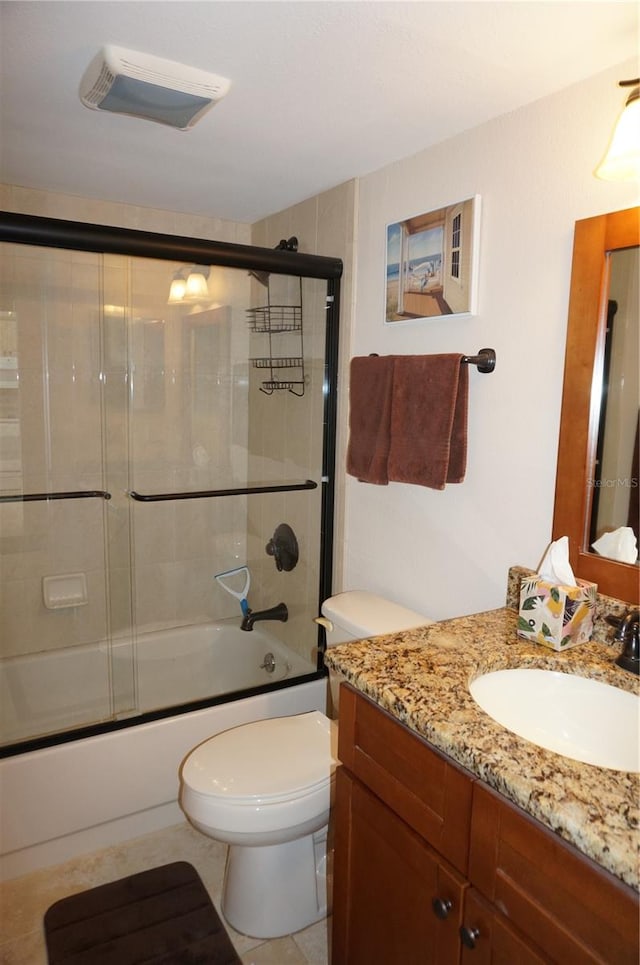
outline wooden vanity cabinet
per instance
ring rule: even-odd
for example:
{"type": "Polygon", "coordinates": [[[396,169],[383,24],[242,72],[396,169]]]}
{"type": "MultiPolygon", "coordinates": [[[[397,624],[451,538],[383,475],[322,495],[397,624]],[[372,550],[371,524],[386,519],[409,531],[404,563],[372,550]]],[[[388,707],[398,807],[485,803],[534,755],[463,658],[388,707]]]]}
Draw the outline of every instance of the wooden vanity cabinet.
{"type": "Polygon", "coordinates": [[[336,776],[332,965],[449,965],[458,962],[464,893],[468,886],[466,878],[473,783],[471,777],[367,699],[343,685],[340,698],[339,757],[342,763],[336,776]]]}
{"type": "MultiPolygon", "coordinates": [[[[465,896],[464,921],[462,927],[465,933],[465,939],[461,939],[461,958],[451,958],[451,962],[462,962],[462,965],[548,965],[549,960],[517,931],[504,916],[499,913],[474,887],[468,889],[465,896]]],[[[573,960],[565,960],[567,965],[573,965],[573,960]]]]}
{"type": "Polygon", "coordinates": [[[373,702],[349,686],[342,685],[340,699],[339,738],[338,756],[344,767],[390,807],[462,874],[466,874],[468,863],[473,777],[447,758],[373,702]]]}
{"type": "Polygon", "coordinates": [[[627,965],[638,965],[638,897],[634,891],[447,758],[359,692],[343,684],[340,700],[339,757],[342,763],[336,778],[332,965],[544,965],[627,965]]]}
{"type": "MultiPolygon", "coordinates": [[[[603,870],[559,837],[478,780],[474,786],[470,848],[469,877],[474,887],[524,935],[535,937],[536,944],[549,961],[574,965],[605,963],[613,965],[638,965],[640,949],[640,912],[637,894],[617,878],[603,870]]],[[[465,926],[482,931],[467,906],[464,916],[465,926]]],[[[471,953],[463,962],[476,962],[479,958],[471,953]]]]}
{"type": "Polygon", "coordinates": [[[340,870],[334,868],[333,965],[422,965],[426,962],[443,965],[458,961],[459,929],[462,923],[463,894],[468,884],[398,816],[342,767],[337,774],[335,854],[340,870]],[[438,917],[431,905],[437,900],[438,917]]]}

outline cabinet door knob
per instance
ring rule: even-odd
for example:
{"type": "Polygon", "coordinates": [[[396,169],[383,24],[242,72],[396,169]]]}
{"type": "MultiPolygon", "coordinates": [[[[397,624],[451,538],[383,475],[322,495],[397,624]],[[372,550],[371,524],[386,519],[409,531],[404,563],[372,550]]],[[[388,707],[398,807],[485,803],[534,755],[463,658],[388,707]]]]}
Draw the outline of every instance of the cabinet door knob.
{"type": "Polygon", "coordinates": [[[432,901],[432,907],[435,914],[439,919],[443,920],[447,918],[452,906],[451,899],[435,898],[432,901]]]}
{"type": "Polygon", "coordinates": [[[475,927],[460,926],[459,933],[462,941],[465,946],[470,949],[475,949],[477,940],[480,936],[480,930],[475,927]]]}

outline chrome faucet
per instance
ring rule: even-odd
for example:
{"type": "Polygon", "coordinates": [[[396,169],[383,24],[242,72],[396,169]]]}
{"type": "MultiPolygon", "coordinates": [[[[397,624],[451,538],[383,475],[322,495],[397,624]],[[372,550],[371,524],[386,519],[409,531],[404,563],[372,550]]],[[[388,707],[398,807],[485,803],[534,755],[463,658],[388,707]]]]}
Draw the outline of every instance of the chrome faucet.
{"type": "Polygon", "coordinates": [[[640,610],[633,609],[626,612],[621,618],[613,617],[607,617],[607,621],[617,627],[613,640],[623,644],[622,651],[615,662],[619,667],[636,674],[640,674],[640,610]]]}
{"type": "Polygon", "coordinates": [[[247,610],[241,624],[241,629],[245,631],[252,631],[254,624],[259,621],[277,620],[283,622],[287,622],[288,618],[288,609],[284,602],[273,607],[260,611],[247,610]]]}

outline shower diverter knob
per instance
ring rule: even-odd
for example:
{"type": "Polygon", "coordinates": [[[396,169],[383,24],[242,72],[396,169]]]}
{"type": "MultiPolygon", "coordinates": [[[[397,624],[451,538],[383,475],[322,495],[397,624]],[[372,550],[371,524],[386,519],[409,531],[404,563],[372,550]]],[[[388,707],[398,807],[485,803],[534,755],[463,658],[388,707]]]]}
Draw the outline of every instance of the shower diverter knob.
{"type": "Polygon", "coordinates": [[[299,557],[297,539],[292,529],[286,523],[282,523],[276,529],[271,539],[266,545],[265,550],[268,555],[273,556],[277,567],[278,571],[290,571],[295,568],[299,557]]]}

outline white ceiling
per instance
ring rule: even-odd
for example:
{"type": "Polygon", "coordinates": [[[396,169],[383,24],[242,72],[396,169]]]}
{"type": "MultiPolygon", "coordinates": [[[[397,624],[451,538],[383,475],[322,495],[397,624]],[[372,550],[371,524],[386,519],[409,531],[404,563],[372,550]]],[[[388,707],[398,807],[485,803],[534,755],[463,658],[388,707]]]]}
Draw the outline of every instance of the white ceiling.
{"type": "Polygon", "coordinates": [[[0,180],[7,183],[251,223],[357,175],[362,175],[631,58],[638,53],[638,3],[619,2],[535,2],[476,0],[393,2],[361,0],[200,0],[129,2],[125,0],[10,0],[0,3],[0,180]],[[87,64],[104,44],[112,44],[170,59],[231,78],[231,91],[189,133],[151,122],[84,108],[77,89],[87,64]]]}

